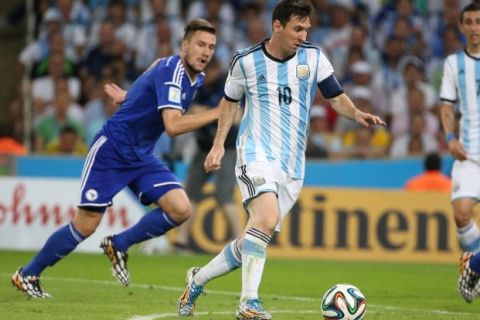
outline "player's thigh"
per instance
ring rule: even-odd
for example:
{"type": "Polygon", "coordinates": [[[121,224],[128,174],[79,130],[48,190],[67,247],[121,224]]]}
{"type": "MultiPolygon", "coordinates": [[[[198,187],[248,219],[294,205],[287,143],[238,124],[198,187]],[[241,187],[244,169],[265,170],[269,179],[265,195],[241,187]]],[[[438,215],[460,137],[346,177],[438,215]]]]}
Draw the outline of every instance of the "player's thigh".
{"type": "Polygon", "coordinates": [[[303,186],[303,179],[289,179],[286,183],[279,187],[278,199],[279,205],[280,214],[281,216],[280,221],[276,228],[276,231],[280,231],[282,221],[290,212],[290,211],[298,199],[300,193],[303,186]]]}
{"type": "Polygon", "coordinates": [[[233,202],[233,194],[236,182],[235,171],[236,156],[236,152],[235,148],[226,149],[221,168],[217,172],[215,190],[216,199],[220,204],[229,203],[233,202]]]}
{"type": "Polygon", "coordinates": [[[202,200],[203,196],[202,188],[207,180],[209,175],[205,171],[204,166],[204,162],[206,155],[206,153],[200,150],[197,150],[190,164],[187,175],[186,184],[186,191],[189,196],[193,201],[198,202],[202,200]]]}
{"type": "Polygon", "coordinates": [[[460,160],[455,160],[453,165],[452,172],[452,193],[451,197],[452,201],[462,198],[469,198],[478,201],[480,194],[480,166],[474,162],[470,160],[458,161],[460,160]]]}
{"type": "Polygon", "coordinates": [[[124,165],[119,159],[115,157],[116,152],[108,141],[104,136],[100,136],[92,145],[86,158],[81,178],[81,189],[80,187],[81,197],[79,207],[89,211],[100,212],[104,212],[106,207],[112,205],[114,196],[126,186],[136,176],[137,172],[124,165]]]}
{"type": "Polygon", "coordinates": [[[141,168],[139,174],[131,182],[128,186],[137,197],[143,205],[149,205],[158,201],[162,196],[171,190],[180,188],[183,189],[181,182],[167,166],[167,165],[158,159],[152,159],[141,168]]]}

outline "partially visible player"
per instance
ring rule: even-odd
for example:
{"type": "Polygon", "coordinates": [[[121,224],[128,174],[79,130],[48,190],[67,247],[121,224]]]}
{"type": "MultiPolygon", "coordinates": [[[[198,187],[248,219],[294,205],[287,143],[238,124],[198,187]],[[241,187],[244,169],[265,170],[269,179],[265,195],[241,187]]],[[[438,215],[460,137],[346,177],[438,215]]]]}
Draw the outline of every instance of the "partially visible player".
{"type": "MultiPolygon", "coordinates": [[[[194,130],[217,119],[219,113],[218,108],[194,115],[182,115],[188,108],[197,90],[204,82],[203,71],[212,57],[216,43],[216,31],[210,23],[201,19],[194,19],[186,26],[180,54],[159,59],[134,82],[119,110],[109,119],[94,139],[86,159],[81,179],[81,201],[72,222],[62,227],[51,235],[43,247],[30,262],[16,271],[11,280],[15,287],[30,297],[50,297],[40,285],[39,278],[45,268],[53,265],[72,251],[85,239],[95,231],[100,222],[107,207],[112,205],[112,198],[125,187],[129,187],[144,205],[154,203],[159,206],[143,216],[137,224],[117,235],[106,237],[100,245],[111,261],[113,274],[123,285],[128,285],[130,278],[127,268],[127,250],[131,245],[163,234],[185,221],[191,215],[191,206],[188,198],[179,181],[163,162],[153,152],[154,146],[160,135],[165,131],[172,136],[194,130]]],[[[106,90],[111,92],[123,93],[117,87],[109,86],[106,90]]]]}
{"type": "Polygon", "coordinates": [[[277,4],[272,13],[272,37],[233,56],[225,86],[225,96],[220,103],[221,112],[214,143],[203,165],[207,172],[219,169],[225,152],[224,143],[228,132],[232,125],[240,98],[245,97],[246,105],[237,140],[237,159],[236,174],[244,205],[250,217],[242,236],[230,243],[203,268],[193,267],[187,273],[188,285],[178,301],[178,313],[182,316],[192,315],[196,301],[207,282],[242,266],[242,291],[236,315],[238,319],[271,319],[271,315],[263,308],[258,293],[266,259],[266,250],[274,231],[279,231],[281,222],[296,201],[303,185],[306,146],[310,111],[317,87],[339,113],[355,120],[364,126],[385,124],[380,118],[357,109],[338,83],[332,65],[322,50],[306,41],[308,31],[311,27],[310,16],[314,11],[309,0],[284,0],[277,4]]]}
{"type": "Polygon", "coordinates": [[[480,5],[473,3],[463,8],[460,17],[459,26],[466,39],[466,50],[449,55],[445,61],[440,96],[442,101],[441,110],[441,117],[446,139],[451,153],[455,158],[452,170],[452,193],[451,197],[458,237],[463,248],[466,252],[462,255],[460,263],[461,273],[458,283],[460,292],[465,301],[471,302],[475,296],[479,294],[480,264],[480,233],[478,225],[473,219],[473,208],[478,203],[480,196],[480,111],[479,107],[480,97],[480,5]],[[461,115],[459,137],[455,136],[455,115],[453,105],[458,102],[461,115]]]}

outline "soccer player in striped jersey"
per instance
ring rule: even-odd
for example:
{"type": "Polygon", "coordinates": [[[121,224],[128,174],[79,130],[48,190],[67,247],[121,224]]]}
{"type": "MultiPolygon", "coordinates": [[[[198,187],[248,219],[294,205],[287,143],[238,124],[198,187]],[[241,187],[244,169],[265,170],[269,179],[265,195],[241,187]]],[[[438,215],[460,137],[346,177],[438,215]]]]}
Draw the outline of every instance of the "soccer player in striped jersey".
{"type": "Polygon", "coordinates": [[[309,114],[317,86],[338,113],[353,119],[364,126],[385,124],[379,117],[360,111],[343,91],[335,77],[333,67],[323,51],[306,40],[313,8],[308,0],[284,0],[277,4],[272,13],[272,34],[270,38],[252,47],[237,53],[232,60],[225,86],[225,95],[220,104],[221,112],[214,144],[205,161],[206,172],[219,169],[224,152],[224,142],[233,120],[240,99],[245,96],[246,105],[237,140],[237,159],[236,174],[244,205],[249,215],[249,220],[242,236],[227,245],[215,258],[202,268],[192,267],[187,273],[188,285],[177,304],[179,316],[191,316],[197,298],[208,281],[242,266],[242,293],[236,315],[238,319],[271,319],[271,315],[263,308],[258,296],[258,291],[264,267],[267,247],[274,231],[278,231],[282,220],[294,204],[301,190],[304,176],[306,140],[309,128],[309,114]]]}
{"type": "Polygon", "coordinates": [[[460,267],[461,273],[458,283],[459,290],[465,301],[470,302],[480,294],[480,235],[479,227],[473,219],[473,208],[478,203],[480,196],[480,55],[480,5],[473,3],[463,8],[460,15],[459,27],[466,40],[466,49],[450,55],[445,60],[440,95],[442,101],[441,110],[441,118],[446,139],[450,151],[455,159],[452,170],[452,192],[451,197],[458,237],[464,252],[460,260],[460,267]],[[459,137],[455,133],[456,121],[453,105],[458,102],[461,117],[459,127],[459,137]]]}
{"type": "MultiPolygon", "coordinates": [[[[38,253],[30,262],[15,272],[12,278],[13,285],[28,296],[42,298],[50,296],[42,289],[38,278],[46,267],[53,265],[76,248],[78,244],[94,232],[99,224],[107,207],[112,205],[112,198],[126,186],[137,195],[144,205],[155,203],[158,207],[143,216],[137,224],[119,234],[103,239],[101,246],[111,262],[113,275],[124,285],[128,285],[130,277],[126,266],[128,249],[131,245],[163,234],[185,221],[191,213],[191,206],[188,198],[179,181],[163,162],[153,152],[154,146],[160,135],[165,131],[172,136],[191,131],[218,119],[219,111],[215,109],[193,115],[184,115],[193,99],[197,88],[203,84],[204,76],[203,72],[213,55],[216,43],[216,31],[210,23],[201,19],[194,19],[186,26],[180,54],[159,59],[135,81],[126,96],[118,111],[109,119],[94,139],[86,159],[81,180],[81,198],[78,211],[71,222],[52,234],[38,253]]],[[[106,89],[112,91],[115,87],[106,89]]]]}

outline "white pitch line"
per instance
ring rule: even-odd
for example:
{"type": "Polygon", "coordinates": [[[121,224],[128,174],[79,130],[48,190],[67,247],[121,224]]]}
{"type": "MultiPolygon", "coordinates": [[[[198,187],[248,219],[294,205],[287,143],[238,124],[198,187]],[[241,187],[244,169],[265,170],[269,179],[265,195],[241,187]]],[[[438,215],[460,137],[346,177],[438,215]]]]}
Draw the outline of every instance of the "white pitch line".
{"type": "MultiPolygon", "coordinates": [[[[425,313],[428,314],[437,314],[457,316],[467,316],[478,315],[477,313],[457,312],[442,310],[422,309],[402,308],[402,307],[368,304],[369,313],[379,310],[404,311],[425,313]]],[[[122,287],[122,285],[114,281],[99,280],[75,278],[51,277],[45,276],[41,280],[59,281],[62,282],[68,282],[87,283],[101,285],[122,287]]],[[[134,283],[128,286],[132,288],[153,289],[151,288],[168,291],[174,291],[180,294],[184,289],[184,287],[176,287],[159,285],[134,283]]],[[[261,296],[281,300],[316,302],[320,305],[320,298],[303,297],[295,296],[289,296],[269,294],[264,294],[261,296]]],[[[206,289],[205,293],[209,294],[229,296],[239,296],[238,292],[215,290],[210,290],[206,289]]],[[[146,315],[145,317],[156,316],[153,318],[134,318],[137,320],[146,320],[169,317],[177,313],[164,313],[164,314],[152,315],[146,315]]],[[[0,273],[0,277],[6,277],[10,278],[12,274],[0,273]]],[[[270,312],[286,313],[289,311],[279,311],[269,310],[270,312]]],[[[195,314],[218,314],[214,312],[200,313],[195,314]]],[[[226,312],[226,314],[230,314],[233,312],[226,312]]]]}

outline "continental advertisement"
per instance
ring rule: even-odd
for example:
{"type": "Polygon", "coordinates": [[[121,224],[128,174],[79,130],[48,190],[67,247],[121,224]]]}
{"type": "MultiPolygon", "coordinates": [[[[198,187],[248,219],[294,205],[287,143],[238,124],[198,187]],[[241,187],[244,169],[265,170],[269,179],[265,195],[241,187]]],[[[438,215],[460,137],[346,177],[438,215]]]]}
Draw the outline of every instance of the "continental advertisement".
{"type": "MultiPolygon", "coordinates": [[[[275,235],[268,250],[269,256],[287,258],[333,259],[340,260],[432,262],[437,263],[457,263],[460,253],[449,195],[444,193],[413,193],[402,191],[318,188],[305,187],[297,203],[283,222],[281,231],[275,235]]],[[[207,196],[199,205],[199,209],[193,223],[190,246],[195,250],[211,253],[218,253],[229,239],[228,225],[210,193],[211,189],[207,188],[207,196]]],[[[243,208],[239,204],[240,218],[247,221],[243,208]]],[[[237,191],[235,200],[240,204],[240,198],[237,191]]]]}

